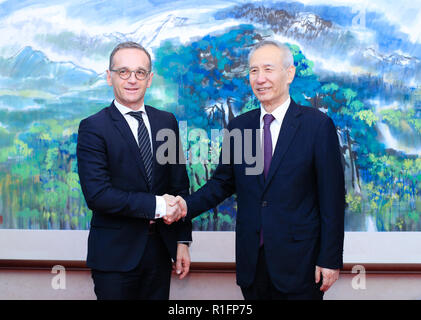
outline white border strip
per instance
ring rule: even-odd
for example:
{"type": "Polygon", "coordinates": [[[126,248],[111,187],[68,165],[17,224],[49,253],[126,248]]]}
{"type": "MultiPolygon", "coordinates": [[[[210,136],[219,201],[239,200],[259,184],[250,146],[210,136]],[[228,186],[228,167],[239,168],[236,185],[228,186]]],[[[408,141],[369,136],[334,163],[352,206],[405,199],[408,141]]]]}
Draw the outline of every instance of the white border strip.
{"type": "MultiPolygon", "coordinates": [[[[69,261],[86,261],[88,231],[64,230],[32,230],[0,229],[0,260],[46,260],[69,261]]],[[[344,263],[355,264],[373,263],[412,264],[421,263],[421,232],[346,232],[344,246],[344,263]]],[[[190,250],[192,262],[219,262],[226,263],[235,262],[235,232],[193,232],[193,243],[190,250]]]]}

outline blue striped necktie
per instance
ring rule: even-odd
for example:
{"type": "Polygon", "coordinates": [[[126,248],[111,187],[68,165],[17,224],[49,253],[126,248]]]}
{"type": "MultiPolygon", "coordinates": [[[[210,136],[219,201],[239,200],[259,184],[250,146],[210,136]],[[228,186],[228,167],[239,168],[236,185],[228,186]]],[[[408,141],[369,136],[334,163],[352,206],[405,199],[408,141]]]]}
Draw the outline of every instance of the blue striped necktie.
{"type": "Polygon", "coordinates": [[[150,188],[152,183],[152,179],[153,157],[151,147],[149,134],[143,120],[142,115],[143,110],[139,112],[128,112],[128,114],[135,118],[138,122],[138,143],[140,151],[141,156],[143,161],[147,176],[149,186],[150,188]]]}

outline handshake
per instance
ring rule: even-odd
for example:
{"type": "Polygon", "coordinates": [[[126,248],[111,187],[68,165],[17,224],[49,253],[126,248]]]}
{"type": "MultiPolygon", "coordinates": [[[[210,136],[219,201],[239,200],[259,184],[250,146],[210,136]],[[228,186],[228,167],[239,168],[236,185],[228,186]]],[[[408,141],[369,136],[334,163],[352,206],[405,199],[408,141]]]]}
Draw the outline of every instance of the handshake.
{"type": "Polygon", "coordinates": [[[166,214],[163,218],[163,221],[168,225],[172,224],[172,223],[177,221],[182,218],[184,218],[187,214],[187,205],[185,201],[182,197],[179,196],[175,197],[171,195],[166,194],[162,196],[165,200],[166,204],[166,214]]]}

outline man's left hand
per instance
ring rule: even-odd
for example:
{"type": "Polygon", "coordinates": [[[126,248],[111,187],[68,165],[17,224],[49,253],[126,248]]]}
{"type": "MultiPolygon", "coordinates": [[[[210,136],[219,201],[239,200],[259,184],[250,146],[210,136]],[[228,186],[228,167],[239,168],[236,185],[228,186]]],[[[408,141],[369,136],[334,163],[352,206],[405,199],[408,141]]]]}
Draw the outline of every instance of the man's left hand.
{"type": "Polygon", "coordinates": [[[322,275],[323,280],[322,284],[320,288],[321,291],[326,292],[333,284],[339,277],[339,269],[332,269],[324,268],[317,266],[316,265],[315,274],[315,283],[319,283],[320,279],[320,275],[322,275]]]}
{"type": "Polygon", "coordinates": [[[178,243],[177,246],[177,260],[174,266],[176,273],[179,277],[179,279],[183,279],[189,272],[190,264],[191,262],[188,245],[180,243],[178,243]]]}

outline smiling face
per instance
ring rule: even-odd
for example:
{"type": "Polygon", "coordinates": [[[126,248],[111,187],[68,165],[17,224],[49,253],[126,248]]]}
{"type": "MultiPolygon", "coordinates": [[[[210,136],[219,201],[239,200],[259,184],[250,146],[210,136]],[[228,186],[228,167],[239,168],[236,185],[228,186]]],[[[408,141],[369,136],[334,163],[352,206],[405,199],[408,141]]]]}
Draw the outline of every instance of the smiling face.
{"type": "MultiPolygon", "coordinates": [[[[143,105],[146,89],[150,87],[154,73],[150,73],[144,80],[138,80],[135,76],[134,71],[126,81],[119,77],[118,72],[113,72],[107,69],[107,81],[109,85],[113,87],[115,98],[121,104],[134,110],[138,110],[143,105]]],[[[112,69],[115,70],[123,68],[133,71],[141,69],[146,70],[150,70],[150,65],[148,57],[142,50],[135,48],[125,48],[117,51],[114,55],[112,69]]]]}
{"type": "Polygon", "coordinates": [[[293,65],[286,67],[283,60],[284,54],[281,49],[274,45],[266,45],[257,49],[250,58],[249,63],[249,68],[250,72],[249,76],[250,84],[255,95],[267,112],[271,112],[277,107],[287,100],[289,94],[289,86],[293,81],[295,73],[295,68],[293,65]]]}

